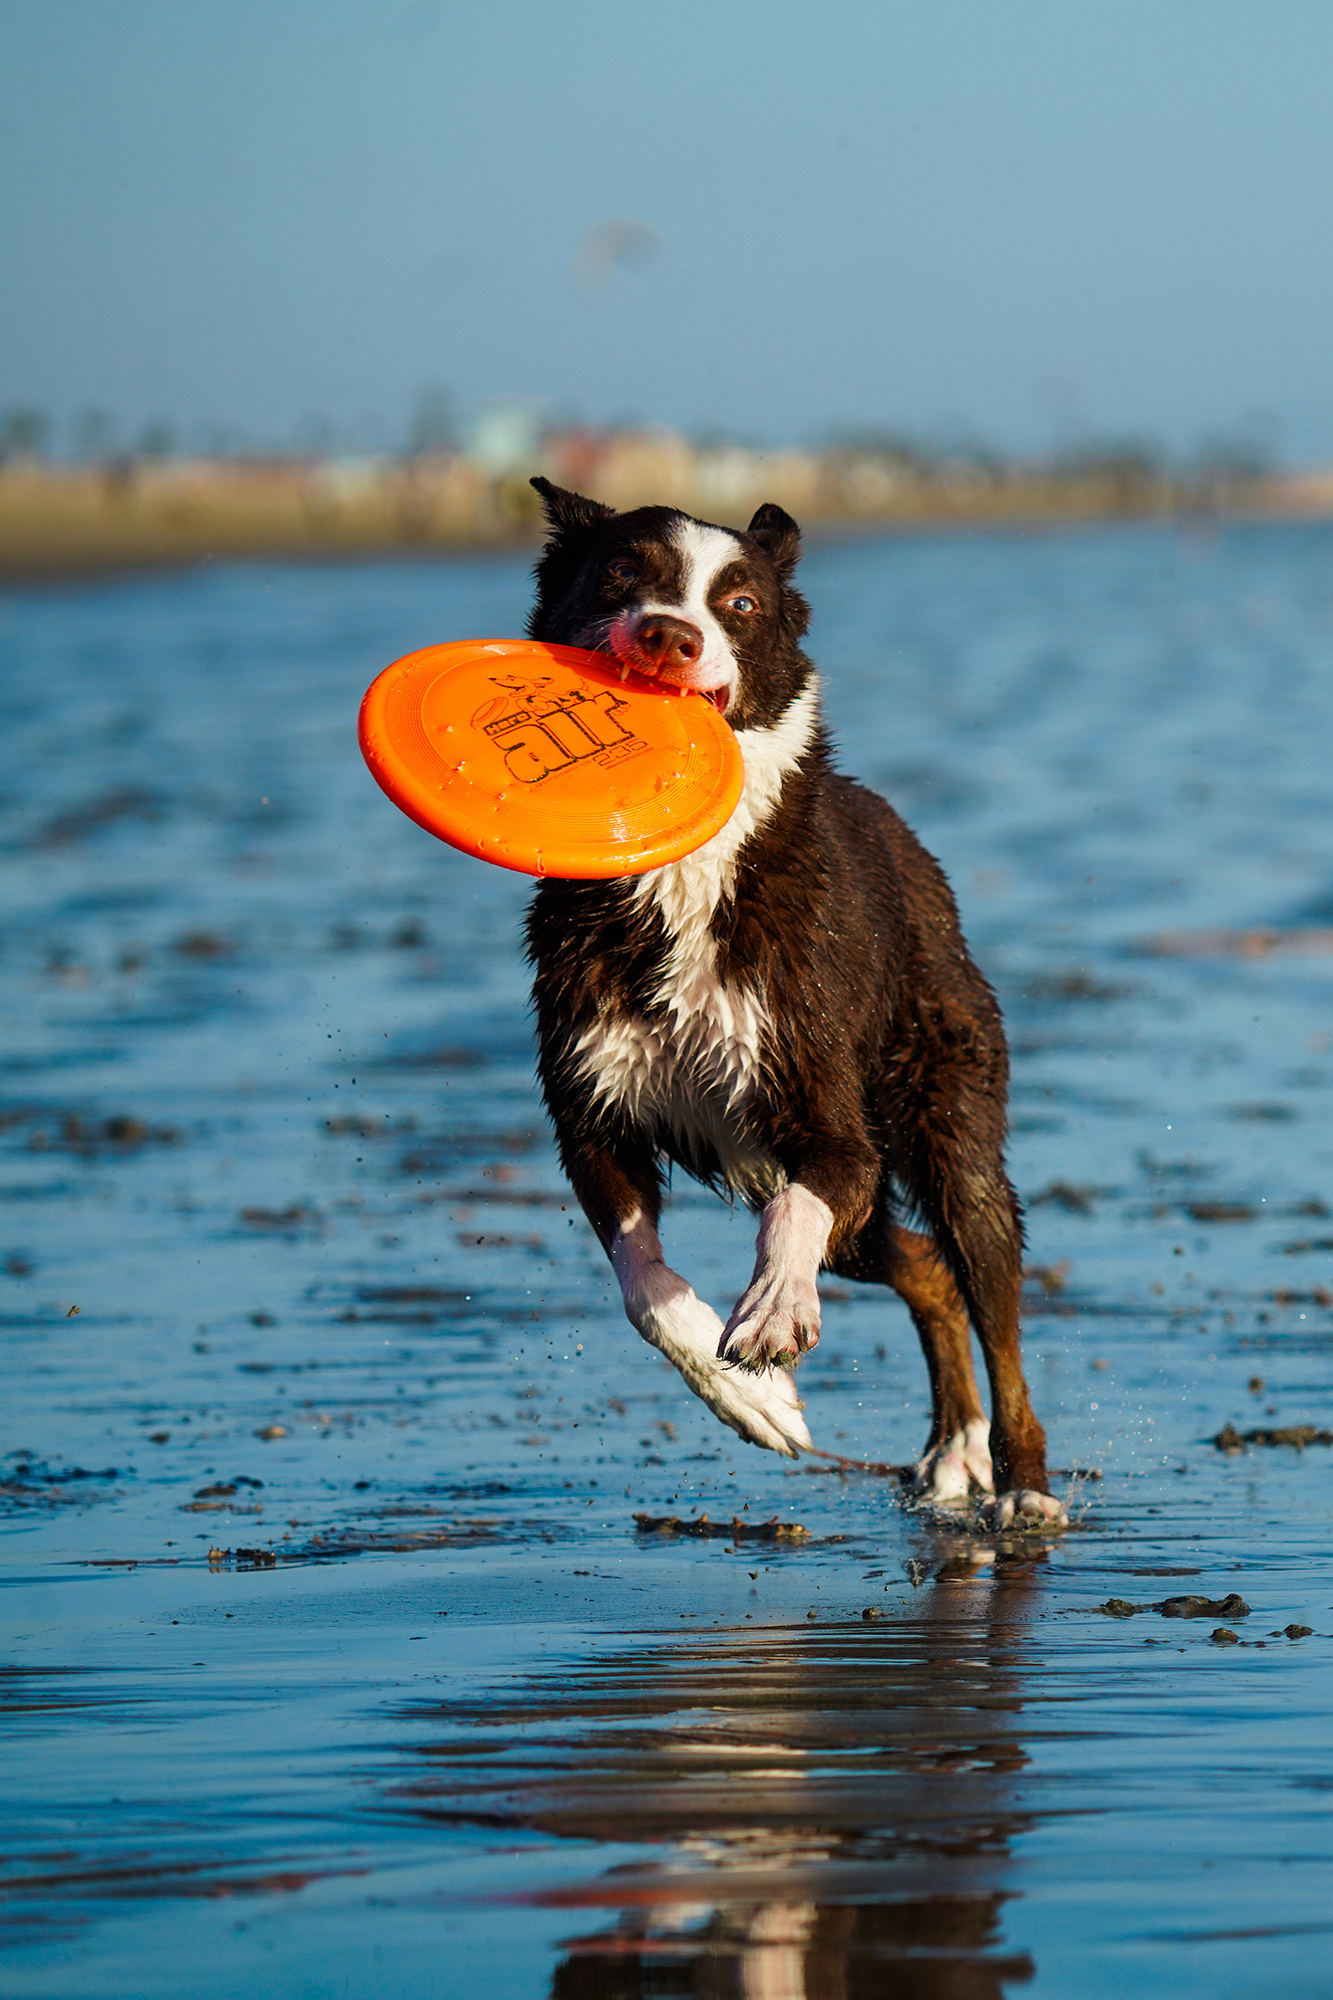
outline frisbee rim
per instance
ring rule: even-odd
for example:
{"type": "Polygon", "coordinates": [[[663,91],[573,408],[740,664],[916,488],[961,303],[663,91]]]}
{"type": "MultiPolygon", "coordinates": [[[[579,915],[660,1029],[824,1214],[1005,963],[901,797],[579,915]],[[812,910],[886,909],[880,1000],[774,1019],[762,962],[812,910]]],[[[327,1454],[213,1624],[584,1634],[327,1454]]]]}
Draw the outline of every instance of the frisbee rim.
{"type": "Polygon", "coordinates": [[[385,795],[424,831],[474,858],[540,879],[596,880],[636,876],[679,860],[706,844],[731,819],[744,789],[744,760],[737,737],[718,710],[695,690],[680,691],[622,671],[612,656],[543,641],[489,638],[446,642],[413,650],[384,667],[364,693],[358,715],[358,739],[367,767],[385,795]],[[556,830],[549,841],[524,830],[502,837],[480,831],[467,805],[468,798],[431,783],[400,749],[400,735],[419,736],[419,748],[438,760],[419,715],[429,696],[450,669],[479,664],[489,657],[520,668],[546,661],[599,685],[674,705],[683,699],[697,704],[698,728],[691,731],[691,743],[716,762],[717,770],[708,795],[673,823],[649,835],[592,839],[556,830]],[[404,698],[404,682],[420,678],[420,691],[407,693],[409,724],[391,713],[395,697],[404,698]]]}

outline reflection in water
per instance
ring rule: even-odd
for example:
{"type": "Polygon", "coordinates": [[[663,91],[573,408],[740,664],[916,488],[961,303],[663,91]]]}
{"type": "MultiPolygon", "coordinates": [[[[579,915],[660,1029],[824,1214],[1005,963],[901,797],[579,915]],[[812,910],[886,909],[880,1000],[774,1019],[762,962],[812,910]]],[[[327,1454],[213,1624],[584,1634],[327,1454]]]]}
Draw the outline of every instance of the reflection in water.
{"type": "MultiPolygon", "coordinates": [[[[386,805],[355,750],[355,707],[373,672],[428,639],[520,629],[530,593],[526,559],[305,570],[252,567],[6,595],[0,606],[0,708],[10,754],[0,800],[0,1330],[6,1366],[0,1466],[7,1563],[1,1912],[15,1991],[109,1994],[241,1995],[542,1993],[562,1938],[561,1992],[1021,1992],[1026,1951],[1061,1999],[1323,1991],[1333,1844],[1327,1454],[1212,1448],[1222,1426],[1333,1424],[1328,1251],[1331,957],[1125,958],[1159,932],[1325,925],[1333,915],[1327,744],[1333,739],[1333,538],[1327,526],[1228,528],[1207,557],[1157,529],[823,544],[806,561],[832,720],[850,767],[893,798],[952,869],[973,943],[1002,990],[1015,1054],[1015,1179],[1032,1199],[1032,1253],[1048,1274],[1028,1316],[1029,1360],[1056,1462],[1104,1465],[1084,1534],[1066,1536],[1031,1608],[1018,1570],[907,1587],[923,1534],[882,1488],[741,1451],[627,1329],[599,1245],[574,1215],[533,1087],[518,877],[451,853],[386,805]],[[811,1540],[789,1554],[635,1536],[633,1512],[735,1514],[793,1514],[811,1540]],[[1096,1603],[1237,1590],[1256,1607],[1236,1647],[1213,1647],[1210,1622],[1099,1619],[1096,1603]],[[702,1633],[711,1617],[791,1619],[834,1601],[855,1624],[702,1633]],[[495,1901],[575,1880],[579,1890],[497,1918],[495,1901]],[[404,1729],[401,1701],[472,1691],[404,1729]],[[387,1803],[375,1780],[386,1758],[415,1795],[387,1803]]],[[[836,1301],[801,1384],[818,1442],[867,1459],[904,1460],[920,1445],[921,1365],[905,1314],[865,1289],[836,1301]]],[[[743,1219],[678,1180],[670,1223],[704,1292],[734,1298],[754,1248],[743,1219]]]]}
{"type": "Polygon", "coordinates": [[[655,1922],[625,1922],[613,1932],[570,1939],[553,1981],[554,2000],[696,2000],[856,2000],[890,1991],[906,2000],[998,2000],[1007,1985],[1029,1981],[1036,1970],[1027,1953],[997,1955],[1001,1895],[923,1897],[892,1904],[728,1904],[695,1925],[670,1921],[676,1912],[660,1913],[655,1922]]]}
{"type": "Polygon", "coordinates": [[[919,2000],[991,2000],[1036,1970],[1026,1951],[1005,1948],[1005,1904],[1013,1897],[1011,1842],[1033,1819],[1021,1784],[1029,1760],[1018,1735],[1027,1622],[1042,1552],[984,1552],[945,1563],[905,1620],[720,1633],[532,1677],[515,1698],[410,1711],[444,1729],[412,1752],[427,1767],[397,1792],[429,1820],[528,1828],[561,1839],[640,1844],[655,1854],[543,1898],[572,1909],[616,1911],[611,1927],[595,1922],[565,1939],[553,1989],[556,2000],[664,2000],[664,1996],[743,1996],[743,2000],[844,2000],[888,1990],[919,2000]]]}

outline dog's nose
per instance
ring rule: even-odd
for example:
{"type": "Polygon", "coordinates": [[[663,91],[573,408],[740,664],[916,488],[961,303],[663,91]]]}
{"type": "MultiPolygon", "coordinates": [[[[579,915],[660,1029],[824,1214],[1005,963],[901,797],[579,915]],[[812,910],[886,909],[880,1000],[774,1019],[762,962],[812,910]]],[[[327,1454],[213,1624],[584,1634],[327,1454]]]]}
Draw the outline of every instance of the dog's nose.
{"type": "Polygon", "coordinates": [[[684,620],[668,614],[650,613],[640,623],[635,634],[635,648],[649,671],[659,672],[667,668],[692,666],[699,658],[703,650],[703,635],[698,628],[684,620]]]}

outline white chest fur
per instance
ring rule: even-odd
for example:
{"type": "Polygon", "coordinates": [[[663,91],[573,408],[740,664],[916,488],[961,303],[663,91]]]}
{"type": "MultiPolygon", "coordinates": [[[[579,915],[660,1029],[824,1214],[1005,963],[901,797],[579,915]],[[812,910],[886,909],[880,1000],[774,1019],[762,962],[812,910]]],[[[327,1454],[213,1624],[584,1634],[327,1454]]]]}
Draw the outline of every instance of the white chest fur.
{"type": "Polygon", "coordinates": [[[745,789],[731,820],[711,841],[682,860],[639,877],[635,898],[657,905],[670,943],[650,1015],[630,1013],[610,1004],[577,1044],[583,1070],[599,1100],[664,1137],[674,1136],[687,1157],[703,1146],[716,1154],[728,1183],[748,1194],[765,1197],[782,1184],[782,1175],[751,1138],[747,1114],[760,1082],[770,1024],[763,993],[718,978],[711,920],[720,901],[731,893],[738,853],[774,810],[784,778],[810,744],[818,717],[818,689],[813,681],[775,726],[737,733],[745,764],[745,789]]]}

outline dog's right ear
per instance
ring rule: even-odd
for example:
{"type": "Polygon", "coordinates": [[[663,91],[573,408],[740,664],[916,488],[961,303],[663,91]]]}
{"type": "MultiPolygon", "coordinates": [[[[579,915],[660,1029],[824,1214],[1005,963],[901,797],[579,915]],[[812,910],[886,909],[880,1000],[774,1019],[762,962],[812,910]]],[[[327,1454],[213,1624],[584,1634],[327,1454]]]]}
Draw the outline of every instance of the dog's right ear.
{"type": "Polygon", "coordinates": [[[797,522],[777,504],[769,502],[760,506],[750,521],[747,533],[768,556],[783,583],[788,582],[798,562],[801,551],[801,533],[797,522]]]}
{"type": "Polygon", "coordinates": [[[615,510],[601,503],[557,486],[542,475],[530,479],[530,485],[541,496],[548,523],[557,536],[586,530],[612,517],[615,510]]]}

